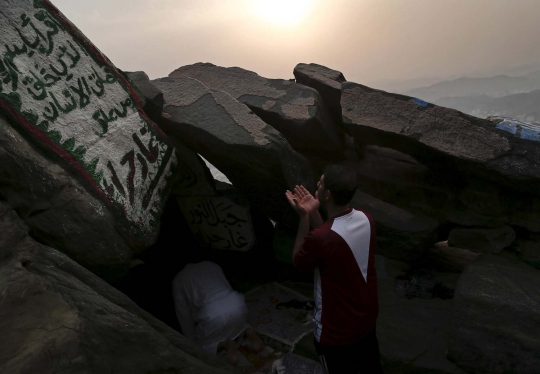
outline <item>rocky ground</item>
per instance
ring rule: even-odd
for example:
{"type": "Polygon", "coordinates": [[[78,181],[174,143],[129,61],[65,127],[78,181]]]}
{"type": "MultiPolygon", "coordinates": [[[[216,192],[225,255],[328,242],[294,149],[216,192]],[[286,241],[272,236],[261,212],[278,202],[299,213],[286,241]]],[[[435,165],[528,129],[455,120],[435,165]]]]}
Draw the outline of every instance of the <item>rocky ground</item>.
{"type": "MultiPolygon", "coordinates": [[[[396,291],[396,277],[414,273],[419,274],[430,274],[433,278],[453,290],[456,286],[461,272],[477,255],[465,250],[450,248],[444,243],[432,249],[429,257],[412,269],[406,263],[377,256],[376,260],[379,290],[380,313],[377,325],[377,331],[383,367],[386,373],[465,373],[448,360],[446,355],[450,333],[450,323],[453,306],[453,299],[429,298],[414,297],[406,298],[398,295],[396,291]]],[[[313,299],[313,283],[292,274],[287,278],[295,280],[286,280],[282,284],[313,299]]],[[[313,334],[310,333],[303,338],[294,349],[295,354],[317,361],[318,360],[313,344],[313,334]]],[[[251,286],[240,282],[234,286],[244,289],[251,286]]]]}

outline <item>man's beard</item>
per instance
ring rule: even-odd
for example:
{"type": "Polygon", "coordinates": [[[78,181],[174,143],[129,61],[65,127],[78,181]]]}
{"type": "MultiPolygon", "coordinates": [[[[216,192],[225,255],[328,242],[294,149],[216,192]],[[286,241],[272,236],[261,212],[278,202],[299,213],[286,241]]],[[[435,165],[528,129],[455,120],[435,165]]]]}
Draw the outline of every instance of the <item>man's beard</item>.
{"type": "Polygon", "coordinates": [[[326,204],[323,204],[325,203],[319,201],[319,211],[324,222],[328,217],[328,213],[326,204]]]}

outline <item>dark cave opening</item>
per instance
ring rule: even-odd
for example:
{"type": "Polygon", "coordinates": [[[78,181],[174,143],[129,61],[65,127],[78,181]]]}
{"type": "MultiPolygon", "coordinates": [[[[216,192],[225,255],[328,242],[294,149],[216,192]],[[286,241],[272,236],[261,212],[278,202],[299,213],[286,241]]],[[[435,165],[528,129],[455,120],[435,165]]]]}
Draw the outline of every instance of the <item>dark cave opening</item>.
{"type": "Polygon", "coordinates": [[[244,293],[264,283],[289,281],[311,283],[312,275],[298,273],[292,264],[288,264],[277,260],[274,254],[274,227],[263,214],[252,208],[250,212],[257,241],[249,251],[243,252],[231,250],[211,250],[202,248],[189,228],[175,199],[171,197],[166,203],[162,217],[159,237],[155,244],[145,250],[133,264],[126,276],[111,284],[132,299],[137,305],[174,329],[181,332],[180,326],[176,317],[172,292],[172,282],[177,273],[183,269],[186,264],[207,261],[215,262],[221,267],[232,288],[239,292],[244,293]]]}

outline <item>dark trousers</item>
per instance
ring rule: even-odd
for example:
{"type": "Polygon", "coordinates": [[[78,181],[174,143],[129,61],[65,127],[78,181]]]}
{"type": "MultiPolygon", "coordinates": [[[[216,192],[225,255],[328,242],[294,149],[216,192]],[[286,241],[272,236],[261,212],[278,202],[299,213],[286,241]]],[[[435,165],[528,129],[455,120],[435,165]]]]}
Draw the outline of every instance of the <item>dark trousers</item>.
{"type": "Polygon", "coordinates": [[[383,374],[380,362],[380,356],[378,343],[375,328],[364,339],[351,345],[343,346],[326,345],[321,344],[314,340],[315,347],[321,364],[326,374],[383,374]]]}

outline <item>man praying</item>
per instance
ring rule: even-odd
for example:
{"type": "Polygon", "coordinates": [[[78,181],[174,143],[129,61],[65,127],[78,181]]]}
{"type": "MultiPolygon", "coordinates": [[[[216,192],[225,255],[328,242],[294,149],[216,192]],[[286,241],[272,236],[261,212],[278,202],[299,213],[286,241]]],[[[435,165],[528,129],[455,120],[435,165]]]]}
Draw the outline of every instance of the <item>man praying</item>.
{"type": "Polygon", "coordinates": [[[225,350],[227,362],[232,365],[237,365],[239,358],[235,342],[244,332],[254,352],[260,352],[264,347],[264,343],[247,322],[247,309],[243,295],[233,290],[219,265],[208,261],[204,261],[196,264],[187,264],[184,269],[177,274],[173,281],[173,292],[176,314],[183,333],[187,338],[207,352],[215,356],[219,350],[225,350]]]}
{"type": "Polygon", "coordinates": [[[314,272],[315,297],[314,330],[315,337],[314,344],[322,366],[327,374],[335,374],[382,373],[378,343],[375,330],[378,310],[377,278],[375,268],[375,223],[367,212],[353,209],[350,204],[357,187],[356,173],[344,165],[331,165],[326,168],[317,185],[317,190],[314,197],[302,186],[296,186],[294,193],[286,190],[286,197],[292,207],[301,218],[293,251],[293,262],[298,270],[304,272],[314,272]],[[325,208],[328,218],[324,223],[319,212],[319,207],[325,208]]]}

